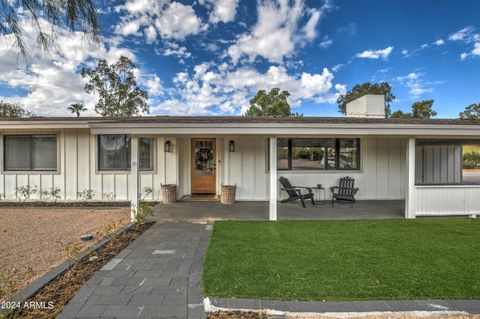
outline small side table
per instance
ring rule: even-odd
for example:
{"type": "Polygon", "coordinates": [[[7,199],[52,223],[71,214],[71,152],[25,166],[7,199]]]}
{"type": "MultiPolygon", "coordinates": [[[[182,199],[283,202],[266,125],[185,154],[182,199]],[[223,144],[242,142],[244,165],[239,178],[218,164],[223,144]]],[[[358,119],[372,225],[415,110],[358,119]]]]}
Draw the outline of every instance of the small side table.
{"type": "Polygon", "coordinates": [[[326,190],[321,184],[317,184],[317,186],[315,187],[311,187],[312,191],[314,191],[316,196],[317,196],[318,200],[315,202],[318,203],[320,202],[320,193],[323,192],[323,203],[321,204],[326,204],[326,190]]]}

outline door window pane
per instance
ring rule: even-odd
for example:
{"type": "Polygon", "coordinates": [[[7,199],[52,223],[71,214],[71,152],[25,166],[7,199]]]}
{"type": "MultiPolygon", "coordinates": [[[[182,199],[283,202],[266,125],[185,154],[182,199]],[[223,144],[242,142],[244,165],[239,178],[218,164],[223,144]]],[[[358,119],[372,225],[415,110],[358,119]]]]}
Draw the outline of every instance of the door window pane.
{"type": "Polygon", "coordinates": [[[57,151],[56,136],[32,136],[31,144],[32,154],[31,158],[32,162],[32,170],[56,170],[57,166],[57,151]]]}
{"type": "Polygon", "coordinates": [[[359,167],[358,150],[358,146],[357,139],[339,139],[339,169],[358,169],[359,167]]]}
{"type": "Polygon", "coordinates": [[[5,155],[4,160],[5,170],[15,171],[16,170],[30,170],[30,136],[24,135],[26,136],[5,136],[5,145],[4,149],[5,155]]]}
{"type": "Polygon", "coordinates": [[[200,175],[211,175],[213,172],[213,145],[212,141],[194,141],[194,159],[195,175],[199,176],[200,175]]]}

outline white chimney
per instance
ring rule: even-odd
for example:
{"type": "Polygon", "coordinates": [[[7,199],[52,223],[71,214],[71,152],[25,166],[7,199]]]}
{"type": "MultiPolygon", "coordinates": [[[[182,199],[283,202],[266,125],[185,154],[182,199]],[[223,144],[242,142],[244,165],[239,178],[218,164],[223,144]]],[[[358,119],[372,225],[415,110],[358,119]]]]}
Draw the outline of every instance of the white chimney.
{"type": "Polygon", "coordinates": [[[385,99],[384,95],[365,95],[346,104],[346,117],[356,117],[379,118],[385,118],[385,99]]]}

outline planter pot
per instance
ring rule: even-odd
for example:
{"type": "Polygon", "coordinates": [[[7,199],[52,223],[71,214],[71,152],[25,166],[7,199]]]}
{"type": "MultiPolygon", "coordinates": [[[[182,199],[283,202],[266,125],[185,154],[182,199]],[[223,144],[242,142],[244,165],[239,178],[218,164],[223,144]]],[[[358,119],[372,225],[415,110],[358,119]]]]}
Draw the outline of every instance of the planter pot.
{"type": "Polygon", "coordinates": [[[162,199],[164,203],[172,203],[176,202],[177,198],[176,191],[176,185],[174,184],[164,184],[166,185],[161,185],[162,199]]]}
{"type": "Polygon", "coordinates": [[[229,205],[234,203],[235,202],[236,186],[237,185],[222,185],[221,188],[221,203],[229,205]]]}

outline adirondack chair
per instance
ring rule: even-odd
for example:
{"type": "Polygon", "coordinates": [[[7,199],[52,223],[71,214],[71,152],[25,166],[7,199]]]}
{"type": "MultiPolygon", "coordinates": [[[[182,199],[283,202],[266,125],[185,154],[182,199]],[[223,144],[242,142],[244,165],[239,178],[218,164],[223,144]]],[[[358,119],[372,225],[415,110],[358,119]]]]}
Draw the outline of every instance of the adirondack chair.
{"type": "Polygon", "coordinates": [[[312,203],[312,205],[315,205],[314,196],[313,191],[312,193],[312,188],[308,187],[300,186],[293,186],[288,179],[284,177],[279,177],[279,181],[282,187],[281,190],[285,190],[289,197],[287,199],[281,200],[281,204],[282,203],[299,200],[301,201],[303,207],[306,208],[305,201],[307,199],[311,199],[312,203]],[[307,193],[303,192],[302,194],[302,189],[306,189],[307,193]]]}
{"type": "Polygon", "coordinates": [[[352,178],[347,176],[340,179],[339,184],[338,186],[330,187],[330,189],[332,193],[332,207],[334,204],[334,200],[339,200],[350,201],[351,203],[351,207],[353,207],[353,205],[356,201],[354,197],[358,190],[358,188],[355,188],[354,185],[355,180],[352,178]]]}

